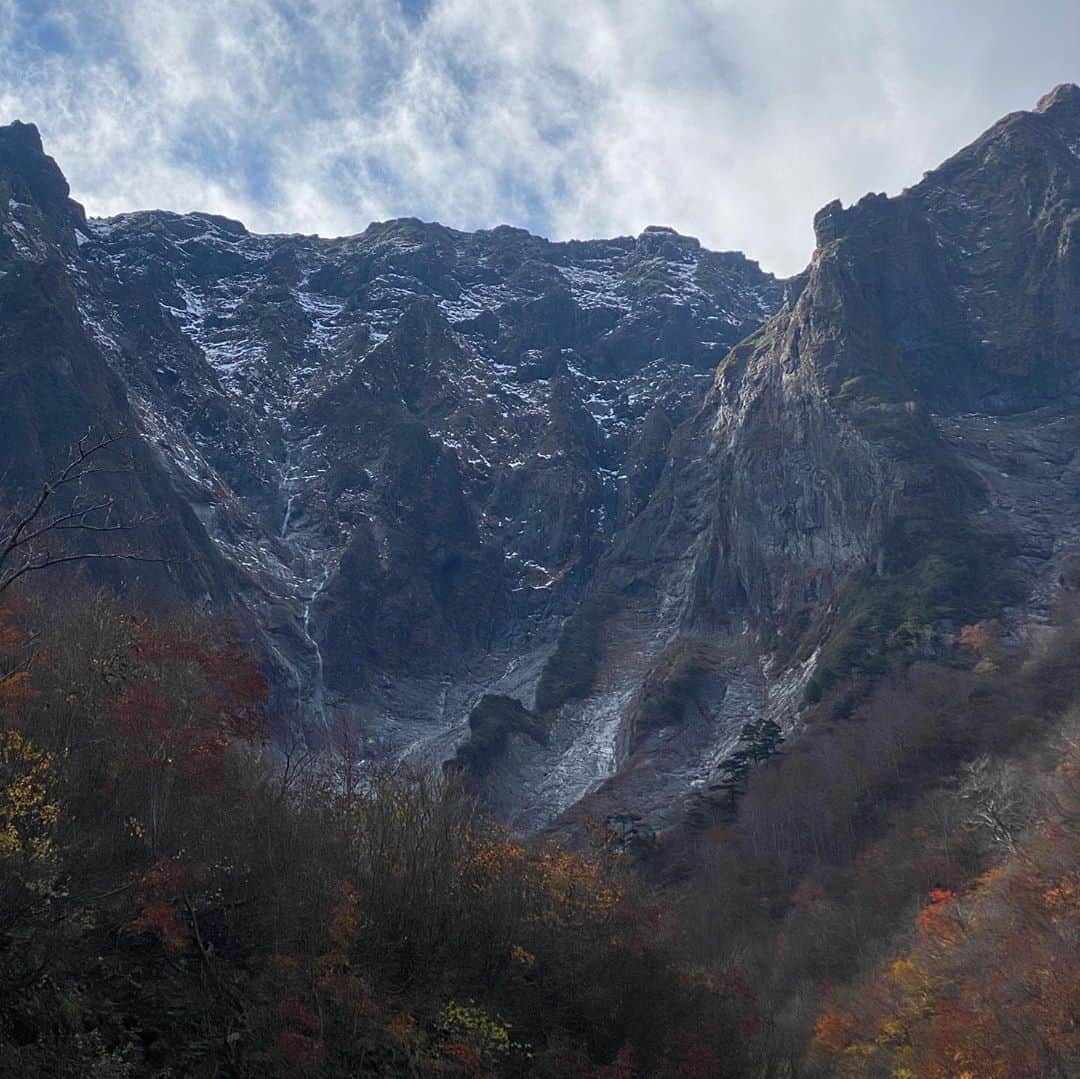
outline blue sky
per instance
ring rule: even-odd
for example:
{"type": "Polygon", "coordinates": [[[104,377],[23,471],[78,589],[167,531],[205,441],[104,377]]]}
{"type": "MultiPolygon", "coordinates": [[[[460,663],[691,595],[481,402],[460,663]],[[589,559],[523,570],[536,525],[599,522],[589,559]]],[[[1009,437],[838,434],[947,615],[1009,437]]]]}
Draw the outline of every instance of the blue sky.
{"type": "Polygon", "coordinates": [[[898,191],[1006,112],[1029,107],[1056,82],[1080,80],[1080,5],[1074,1],[915,0],[742,0],[0,0],[0,121],[33,120],[90,213],[109,214],[137,208],[203,209],[235,216],[255,230],[341,234],[360,231],[369,221],[410,214],[466,229],[511,223],[557,239],[635,233],[649,223],[672,225],[717,249],[741,248],[778,274],[796,272],[810,257],[812,213],[835,196],[849,203],[869,190],[898,191]]]}

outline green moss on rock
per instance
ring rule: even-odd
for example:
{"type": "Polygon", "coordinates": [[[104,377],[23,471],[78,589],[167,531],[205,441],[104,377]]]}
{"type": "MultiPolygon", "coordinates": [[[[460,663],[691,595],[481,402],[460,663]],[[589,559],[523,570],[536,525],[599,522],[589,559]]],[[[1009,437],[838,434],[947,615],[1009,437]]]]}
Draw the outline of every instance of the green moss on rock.
{"type": "Polygon", "coordinates": [[[925,649],[933,641],[936,626],[943,622],[969,623],[997,614],[1002,606],[1017,599],[1020,585],[1009,565],[1009,541],[1002,537],[978,532],[956,514],[942,517],[911,515],[896,519],[885,539],[882,574],[868,568],[854,580],[840,600],[836,619],[805,693],[809,703],[815,703],[849,675],[876,675],[884,672],[893,659],[925,649]]]}
{"type": "Polygon", "coordinates": [[[593,594],[585,599],[563,625],[555,652],[544,667],[537,690],[536,707],[541,714],[551,712],[570,699],[582,699],[590,693],[595,682],[600,660],[600,633],[604,625],[620,608],[620,598],[612,592],[604,591],[593,594]]]}

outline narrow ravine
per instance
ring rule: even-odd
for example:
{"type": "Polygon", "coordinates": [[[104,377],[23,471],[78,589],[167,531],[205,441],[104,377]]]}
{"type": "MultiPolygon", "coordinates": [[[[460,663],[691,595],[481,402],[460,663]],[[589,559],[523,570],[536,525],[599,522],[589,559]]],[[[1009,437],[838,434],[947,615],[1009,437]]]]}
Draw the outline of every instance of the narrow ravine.
{"type": "Polygon", "coordinates": [[[313,624],[314,607],[326,588],[332,574],[331,552],[312,543],[312,528],[296,527],[295,507],[304,494],[299,486],[302,481],[302,473],[293,460],[292,448],[288,446],[281,474],[282,493],[286,494],[285,510],[279,532],[279,538],[293,554],[292,575],[295,585],[296,600],[304,606],[298,621],[305,652],[311,657],[308,678],[304,680],[295,665],[288,665],[297,676],[297,712],[302,715],[306,712],[314,715],[323,729],[328,729],[325,693],[324,658],[313,624]]]}

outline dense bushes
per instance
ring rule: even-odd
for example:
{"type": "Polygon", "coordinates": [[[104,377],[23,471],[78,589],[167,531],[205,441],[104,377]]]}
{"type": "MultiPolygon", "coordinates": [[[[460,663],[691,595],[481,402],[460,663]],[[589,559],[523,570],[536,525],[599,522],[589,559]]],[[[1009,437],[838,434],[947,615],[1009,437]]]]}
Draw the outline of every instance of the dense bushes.
{"type": "Polygon", "coordinates": [[[1063,738],[1043,748],[1048,760],[1018,768],[985,761],[943,806],[954,811],[954,825],[943,834],[944,850],[969,848],[967,858],[990,867],[978,877],[941,866],[942,883],[924,890],[919,911],[899,935],[897,952],[865,972],[853,988],[837,989],[816,1019],[810,1060],[820,1074],[856,1077],[876,1075],[1046,1077],[1075,1075],[1080,1067],[1080,901],[1080,717],[1070,716],[1063,738]]]}
{"type": "Polygon", "coordinates": [[[1077,819],[1075,702],[1080,698],[1080,634],[1066,629],[1011,647],[990,624],[965,627],[939,663],[898,664],[841,720],[826,697],[803,733],[750,768],[733,812],[718,805],[711,828],[659,837],[646,856],[659,872],[681,845],[679,881],[648,888],[603,832],[581,853],[513,837],[485,817],[455,772],[438,778],[365,769],[344,736],[336,755],[272,754],[264,744],[263,681],[226,631],[190,616],[140,620],[97,598],[57,615],[28,609],[0,619],[0,1073],[33,1076],[468,1075],[696,1078],[753,1075],[1068,1075],[1076,1072],[1077,819]]]}

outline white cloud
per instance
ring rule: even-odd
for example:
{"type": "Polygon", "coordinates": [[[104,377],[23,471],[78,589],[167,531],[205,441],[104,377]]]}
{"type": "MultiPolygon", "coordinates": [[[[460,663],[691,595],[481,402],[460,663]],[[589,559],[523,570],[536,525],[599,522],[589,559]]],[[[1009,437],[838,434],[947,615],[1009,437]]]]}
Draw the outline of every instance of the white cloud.
{"type": "Polygon", "coordinates": [[[835,196],[850,202],[868,190],[898,191],[1005,112],[1030,105],[1055,82],[1080,78],[1080,7],[1069,0],[1044,0],[1033,13],[1005,0],[835,1],[827,6],[791,0],[437,0],[428,5],[380,0],[187,0],[55,0],[43,14],[35,0],[0,0],[0,120],[34,120],[89,211],[107,214],[144,206],[209,210],[240,218],[253,229],[331,233],[357,232],[371,219],[412,214],[471,229],[509,221],[561,238],[635,232],[649,223],[671,224],[718,248],[741,248],[779,273],[799,270],[810,254],[812,213],[835,196]]]}

